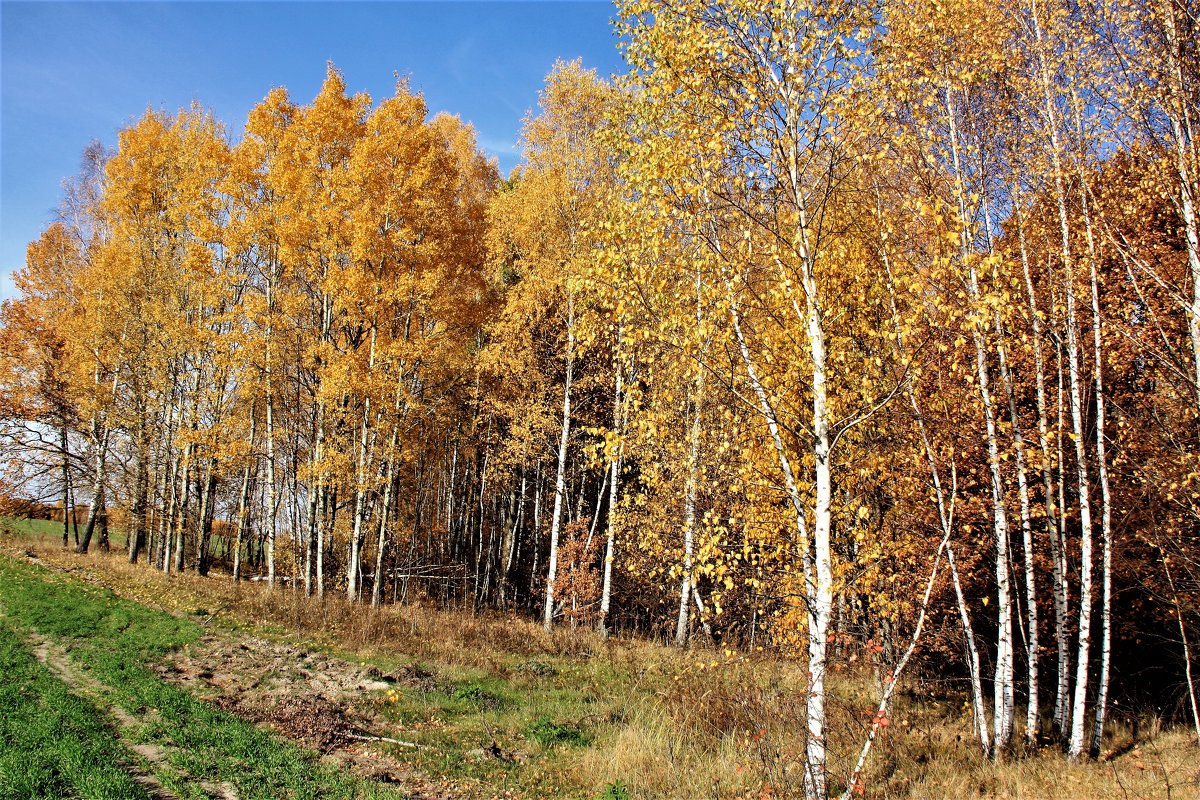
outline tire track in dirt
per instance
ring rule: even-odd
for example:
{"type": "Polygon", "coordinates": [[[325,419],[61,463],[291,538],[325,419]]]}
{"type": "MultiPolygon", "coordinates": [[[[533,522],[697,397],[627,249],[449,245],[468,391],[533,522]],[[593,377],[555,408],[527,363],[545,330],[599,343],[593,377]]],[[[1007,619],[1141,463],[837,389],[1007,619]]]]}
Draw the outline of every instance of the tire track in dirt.
{"type": "MultiPolygon", "coordinates": [[[[76,694],[83,696],[107,714],[113,723],[110,727],[124,746],[156,768],[175,771],[168,761],[169,748],[156,744],[136,741],[134,734],[147,721],[106,700],[104,694],[107,687],[97,679],[78,668],[71,660],[65,649],[35,632],[27,638],[33,656],[76,694]]],[[[152,772],[142,769],[139,764],[130,762],[121,764],[136,782],[145,788],[153,800],[181,800],[176,794],[163,785],[152,772]]],[[[238,800],[234,787],[227,783],[219,784],[205,782],[198,785],[213,800],[238,800]]]]}

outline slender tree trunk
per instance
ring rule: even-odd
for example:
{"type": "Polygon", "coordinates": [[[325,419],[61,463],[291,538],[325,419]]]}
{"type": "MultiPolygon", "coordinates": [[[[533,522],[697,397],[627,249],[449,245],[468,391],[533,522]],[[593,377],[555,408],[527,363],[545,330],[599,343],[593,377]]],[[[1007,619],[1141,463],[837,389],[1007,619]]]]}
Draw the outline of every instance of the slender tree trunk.
{"type": "Polygon", "coordinates": [[[194,448],[194,444],[187,444],[183,456],[183,463],[182,478],[179,483],[179,490],[178,515],[175,520],[174,538],[175,542],[173,551],[174,567],[177,572],[183,571],[185,564],[185,554],[184,549],[190,493],[191,464],[194,448]]]}
{"type": "Polygon", "coordinates": [[[514,557],[517,547],[517,543],[524,514],[524,507],[526,500],[527,478],[526,471],[523,464],[520,470],[521,480],[519,493],[513,492],[511,502],[513,506],[511,510],[512,526],[505,525],[505,540],[503,546],[499,585],[499,605],[503,608],[507,606],[511,570],[514,564],[514,557]]]}
{"type": "Polygon", "coordinates": [[[75,547],[80,543],[79,523],[76,511],[77,502],[73,482],[69,487],[69,496],[70,500],[69,505],[71,512],[69,517],[74,540],[75,547]]]}
{"type": "Polygon", "coordinates": [[[1192,113],[1195,101],[1194,88],[1188,85],[1183,65],[1182,44],[1176,17],[1176,3],[1172,0],[1164,0],[1162,14],[1167,41],[1166,53],[1167,85],[1168,90],[1166,115],[1170,123],[1179,194],[1179,211],[1184,227],[1184,236],[1188,262],[1192,280],[1192,303],[1186,314],[1193,354],[1194,382],[1197,411],[1200,412],[1200,224],[1196,207],[1196,183],[1200,165],[1196,163],[1194,132],[1192,128],[1192,113]]]}
{"type": "Polygon", "coordinates": [[[354,513],[347,571],[347,598],[352,602],[358,601],[360,593],[360,568],[361,553],[365,538],[364,519],[367,511],[366,465],[369,434],[369,423],[370,403],[369,398],[364,401],[364,410],[360,431],[357,468],[355,474],[354,513]]]}
{"type": "Polygon", "coordinates": [[[252,407],[251,411],[250,444],[250,457],[244,469],[239,496],[235,544],[233,550],[233,580],[236,584],[241,578],[243,540],[248,524],[251,487],[253,482],[257,477],[258,458],[254,451],[257,418],[252,407]]]}
{"type": "Polygon", "coordinates": [[[107,553],[110,547],[109,538],[107,502],[106,497],[102,496],[97,524],[98,532],[98,543],[102,551],[107,553]]]}
{"type": "Polygon", "coordinates": [[[267,468],[266,505],[266,553],[268,586],[273,589],[276,581],[276,566],[275,549],[277,530],[276,474],[274,416],[275,401],[273,375],[274,291],[274,264],[266,285],[267,322],[266,329],[266,347],[264,363],[265,419],[265,444],[267,468]]]}
{"type": "Polygon", "coordinates": [[[161,536],[163,541],[163,550],[162,569],[165,575],[172,571],[173,560],[172,556],[174,524],[175,515],[178,508],[178,494],[176,490],[176,486],[182,461],[182,454],[169,445],[171,455],[168,473],[164,478],[163,489],[165,494],[169,495],[167,512],[164,516],[162,522],[161,536]]]}
{"type": "Polygon", "coordinates": [[[323,542],[320,533],[322,526],[322,504],[324,496],[324,481],[321,468],[324,457],[325,437],[324,402],[319,400],[314,412],[313,435],[315,442],[310,460],[311,474],[308,491],[308,521],[306,537],[306,573],[305,590],[307,597],[313,594],[314,577],[318,596],[323,597],[324,587],[323,542]]]}
{"type": "Polygon", "coordinates": [[[1074,265],[1070,245],[1070,225],[1065,190],[1058,117],[1052,98],[1052,80],[1036,4],[1032,4],[1031,12],[1038,53],[1039,74],[1043,97],[1045,131],[1050,144],[1056,205],[1059,219],[1066,313],[1068,382],[1073,435],[1076,459],[1076,477],[1080,516],[1081,546],[1078,645],[1076,659],[1076,678],[1071,711],[1070,737],[1067,749],[1070,758],[1075,759],[1082,753],[1084,733],[1089,663],[1092,592],[1092,526],[1080,380],[1079,352],[1076,309],[1074,265]]]}
{"type": "Polygon", "coordinates": [[[693,386],[693,399],[691,403],[691,422],[689,436],[687,474],[684,503],[684,534],[683,573],[681,577],[680,598],[675,637],[675,645],[682,648],[687,642],[690,600],[693,583],[693,554],[696,525],[696,507],[699,478],[699,457],[704,386],[704,366],[698,363],[693,386]]]}
{"type": "Polygon", "coordinates": [[[212,523],[214,512],[215,492],[217,480],[217,459],[211,457],[208,461],[207,473],[204,481],[199,515],[200,533],[197,550],[197,571],[200,576],[206,577],[210,569],[211,556],[209,552],[212,532],[212,523]]]}
{"type": "MultiPolygon", "coordinates": [[[[819,295],[812,261],[805,252],[802,256],[802,278],[806,300],[807,331],[812,367],[812,422],[815,439],[813,451],[816,483],[813,536],[816,585],[815,602],[809,612],[809,632],[808,639],[810,687],[807,714],[808,735],[807,750],[807,771],[810,797],[824,797],[826,793],[825,679],[827,632],[832,611],[833,590],[831,540],[832,519],[831,506],[832,489],[831,440],[827,391],[825,336],[818,300],[819,295]]],[[[801,207],[801,227],[806,227],[801,207]]]]}
{"type": "Polygon", "coordinates": [[[1161,560],[1172,595],[1172,600],[1180,635],[1184,659],[1185,677],[1189,703],[1196,737],[1196,744],[1200,747],[1200,706],[1197,699],[1196,681],[1193,677],[1192,658],[1182,609],[1179,600],[1179,595],[1170,568],[1170,557],[1163,553],[1161,560]]]}
{"type": "MultiPolygon", "coordinates": [[[[1056,345],[1057,375],[1059,384],[1056,447],[1058,471],[1056,520],[1049,518],[1055,587],[1056,636],[1058,656],[1058,679],[1054,717],[1054,726],[1059,737],[1065,743],[1069,728],[1068,723],[1070,700],[1070,652],[1067,628],[1068,602],[1068,571],[1066,563],[1066,540],[1065,475],[1062,444],[1063,422],[1063,392],[1062,345],[1060,340],[1056,345]]],[[[1051,73],[1037,3],[1031,1],[1030,14],[1036,44],[1039,79],[1042,92],[1044,132],[1051,150],[1053,177],[1060,224],[1061,256],[1065,266],[1070,262],[1069,224],[1066,217],[1058,123],[1053,99],[1051,73]]],[[[1027,258],[1024,263],[1035,334],[1039,323],[1027,258]]],[[[1049,478],[1048,454],[1044,445],[1043,478],[1048,498],[1052,496],[1049,478]]],[[[1034,353],[1040,359],[1040,347],[1034,353]]],[[[1044,443],[1047,436],[1040,430],[1044,443]]]]}
{"type": "Polygon", "coordinates": [[[1050,546],[1052,591],[1054,602],[1054,626],[1057,658],[1056,687],[1053,721],[1056,734],[1060,736],[1064,726],[1070,682],[1070,659],[1067,628],[1068,604],[1066,576],[1063,566],[1057,520],[1061,510],[1055,502],[1045,384],[1045,368],[1041,343],[1043,338],[1042,323],[1027,252],[1022,202],[1018,182],[1014,181],[1014,212],[1017,222],[1020,255],[1033,336],[1031,344],[1034,357],[1038,436],[1047,534],[1050,546]]]}
{"type": "MultiPolygon", "coordinates": [[[[808,608],[809,670],[809,695],[806,708],[805,796],[810,800],[824,797],[826,793],[824,725],[825,721],[824,695],[825,635],[832,608],[832,584],[831,563],[821,567],[815,562],[823,555],[828,559],[828,530],[825,531],[825,553],[816,537],[810,538],[804,501],[799,489],[776,414],[757,371],[741,323],[741,313],[730,278],[725,278],[730,318],[746,373],[758,401],[758,409],[767,425],[785,483],[785,488],[795,516],[797,539],[796,548],[801,560],[808,608]],[[816,559],[810,552],[810,545],[816,544],[816,559]],[[822,580],[823,573],[828,579],[828,584],[822,580]]],[[[830,495],[828,454],[828,428],[825,420],[824,433],[815,432],[813,448],[817,488],[817,511],[823,511],[828,521],[830,495]]],[[[814,411],[827,412],[824,390],[824,339],[811,337],[814,328],[820,333],[820,323],[817,319],[809,330],[810,338],[817,338],[818,347],[812,356],[816,373],[820,363],[821,380],[814,379],[814,411]]],[[[803,288],[807,291],[810,283],[806,277],[803,288]]],[[[816,296],[810,295],[810,305],[816,296]]]]}
{"type": "Polygon", "coordinates": [[[392,432],[387,454],[387,463],[385,473],[385,483],[383,500],[380,508],[378,532],[378,545],[376,553],[375,578],[372,589],[372,607],[377,609],[381,606],[383,594],[383,574],[389,516],[395,479],[394,474],[395,454],[398,441],[398,426],[394,426],[392,432]]]}
{"type": "Polygon", "coordinates": [[[619,495],[619,483],[624,445],[624,373],[621,361],[622,327],[618,323],[617,334],[617,354],[614,360],[614,371],[615,375],[614,392],[613,430],[616,437],[616,444],[610,459],[609,501],[606,527],[607,531],[605,550],[598,629],[602,637],[608,637],[608,617],[611,607],[613,565],[615,558],[615,542],[619,495]]]}
{"type": "Polygon", "coordinates": [[[568,296],[567,340],[566,351],[566,368],[562,420],[555,484],[555,495],[551,521],[549,561],[543,616],[543,626],[548,634],[552,629],[554,614],[554,593],[557,574],[558,544],[566,490],[566,474],[570,429],[571,398],[574,363],[575,329],[574,306],[574,296],[568,296]]]}
{"type": "Polygon", "coordinates": [[[317,486],[318,501],[316,521],[316,565],[315,569],[316,591],[318,599],[323,599],[325,595],[325,573],[326,531],[333,529],[331,524],[327,524],[331,494],[328,485],[322,480],[317,486]]]}
{"type": "Polygon", "coordinates": [[[1026,633],[1028,694],[1025,739],[1031,746],[1036,744],[1039,718],[1039,676],[1038,663],[1039,641],[1035,562],[1025,450],[1012,376],[1008,367],[1005,347],[1003,343],[1003,326],[998,309],[995,314],[997,335],[1001,340],[997,347],[999,368],[1008,403],[1015,455],[1018,486],[1019,509],[1024,557],[1024,572],[1026,600],[1026,633]]]}
{"type": "Polygon", "coordinates": [[[540,560],[541,504],[543,484],[542,465],[539,459],[536,466],[535,475],[535,486],[532,539],[532,566],[529,579],[529,596],[532,602],[537,596],[537,583],[540,576],[539,566],[540,560]]]}
{"type": "MultiPolygon", "coordinates": [[[[1095,425],[1097,472],[1101,493],[1102,597],[1101,622],[1101,661],[1089,754],[1093,758],[1100,757],[1107,706],[1111,652],[1111,603],[1112,597],[1111,562],[1111,501],[1105,440],[1106,400],[1103,375],[1103,319],[1101,311],[1097,265],[1099,257],[1094,237],[1085,175],[1081,163],[1078,178],[1081,188],[1081,206],[1088,248],[1089,278],[1092,319],[1093,345],[1093,376],[1095,395],[1095,425]]],[[[1073,88],[1072,95],[1076,125],[1081,142],[1083,138],[1083,126],[1077,94],[1073,88]]]]}
{"type": "Polygon", "coordinates": [[[1076,659],[1077,669],[1071,716],[1071,732],[1067,753],[1072,760],[1078,758],[1083,751],[1090,650],[1092,607],[1092,556],[1093,540],[1080,379],[1079,348],[1077,331],[1073,269],[1067,267],[1066,274],[1067,352],[1069,400],[1075,449],[1081,532],[1078,644],[1076,659]]]}
{"type": "Polygon", "coordinates": [[[130,564],[137,563],[140,552],[146,545],[148,525],[147,519],[149,484],[149,462],[148,424],[144,402],[141,402],[135,455],[136,460],[133,502],[131,512],[130,527],[127,534],[128,540],[128,559],[130,564]]]}
{"type": "MultiPolygon", "coordinates": [[[[1057,473],[1057,486],[1058,527],[1055,533],[1059,541],[1060,569],[1064,577],[1064,584],[1068,583],[1071,570],[1069,561],[1067,527],[1068,515],[1066,501],[1067,468],[1066,451],[1063,440],[1066,431],[1067,405],[1066,370],[1064,366],[1063,350],[1066,348],[1060,343],[1055,352],[1057,389],[1056,398],[1055,454],[1057,473]]],[[[1062,700],[1060,740],[1065,749],[1069,738],[1071,706],[1070,679],[1062,700]]],[[[1065,663],[1070,668],[1072,654],[1070,649],[1069,634],[1064,636],[1068,654],[1065,663]]]]}
{"type": "Polygon", "coordinates": [[[70,461],[68,431],[65,422],[60,429],[60,450],[62,457],[62,463],[61,467],[63,492],[63,549],[69,548],[70,543],[70,521],[72,516],[70,482],[70,461]]]}
{"type": "MultiPolygon", "coordinates": [[[[1000,467],[1000,459],[994,402],[991,394],[986,341],[982,322],[977,321],[972,324],[972,336],[976,357],[976,371],[979,393],[984,412],[986,440],[996,542],[995,574],[997,586],[997,654],[994,674],[993,745],[992,756],[998,758],[1008,745],[1012,734],[1014,710],[1012,596],[1009,579],[1008,524],[1004,502],[1005,492],[1000,467]]],[[[972,304],[978,309],[982,304],[978,278],[970,250],[969,215],[961,176],[955,189],[960,221],[960,256],[967,269],[968,291],[972,304]]],[[[945,102],[954,172],[957,177],[962,175],[955,109],[950,87],[945,88],[945,102]]]]}
{"type": "Polygon", "coordinates": [[[88,552],[91,540],[94,534],[97,522],[103,512],[104,502],[104,484],[106,476],[107,453],[109,432],[105,426],[102,432],[98,431],[96,438],[95,473],[88,519],[82,539],[76,547],[76,552],[82,554],[88,552]]]}

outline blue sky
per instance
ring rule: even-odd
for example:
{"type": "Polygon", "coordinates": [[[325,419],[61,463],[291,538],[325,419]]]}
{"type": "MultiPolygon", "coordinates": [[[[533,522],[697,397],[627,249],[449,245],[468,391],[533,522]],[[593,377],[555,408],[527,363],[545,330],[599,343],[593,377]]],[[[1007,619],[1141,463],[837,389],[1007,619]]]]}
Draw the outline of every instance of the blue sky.
{"type": "Polygon", "coordinates": [[[624,70],[609,21],[615,10],[609,2],[74,2],[0,2],[0,299],[13,295],[10,272],[23,266],[25,247],[52,219],[62,180],[78,171],[81,152],[93,138],[115,147],[117,132],[152,107],[173,111],[197,101],[214,112],[236,139],[250,110],[273,86],[285,85],[296,102],[310,102],[324,78],[326,62],[332,60],[344,74],[350,92],[367,91],[376,102],[392,93],[395,73],[408,76],[424,94],[431,112],[450,111],[475,124],[481,147],[497,157],[505,174],[517,163],[515,145],[524,113],[536,104],[537,93],[554,60],[578,58],[605,77],[624,70]]]}

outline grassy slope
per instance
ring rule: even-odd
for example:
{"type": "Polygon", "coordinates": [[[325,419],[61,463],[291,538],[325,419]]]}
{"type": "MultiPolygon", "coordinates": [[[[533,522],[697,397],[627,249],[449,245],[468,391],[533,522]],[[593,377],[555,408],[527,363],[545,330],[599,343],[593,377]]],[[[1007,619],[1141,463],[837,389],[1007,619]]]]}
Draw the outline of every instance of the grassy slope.
{"type": "MultiPolygon", "coordinates": [[[[323,603],[296,593],[185,574],[168,577],[100,554],[80,558],[39,544],[43,557],[142,604],[179,613],[211,609],[217,626],[247,629],[392,671],[416,663],[438,677],[426,690],[403,686],[393,695],[366,698],[404,729],[400,737],[422,743],[422,750],[396,754],[428,774],[452,779],[473,778],[518,797],[595,797],[617,781],[627,784],[631,797],[789,797],[798,789],[803,677],[795,664],[778,658],[722,658],[704,649],[687,653],[638,642],[600,642],[583,630],[544,637],[539,627],[508,616],[435,611],[418,605],[370,612],[331,595],[323,603]],[[517,759],[509,761],[471,755],[494,742],[517,759]]],[[[958,695],[930,692],[916,681],[899,694],[891,725],[877,747],[868,771],[867,798],[1012,797],[1029,799],[1139,797],[1186,796],[1200,786],[1197,751],[1181,730],[1136,743],[1116,724],[1108,748],[1119,753],[1111,762],[1071,765],[1051,748],[995,765],[982,759],[970,742],[969,717],[958,695]]],[[[878,687],[866,671],[837,668],[831,678],[832,783],[852,758],[862,733],[863,709],[872,708],[878,687]]],[[[193,624],[163,614],[173,627],[194,628],[193,624]]],[[[162,647],[143,651],[143,658],[159,658],[162,647]]],[[[42,573],[40,580],[65,580],[42,573]]]]}
{"type": "MultiPolygon", "coordinates": [[[[18,631],[34,631],[66,647],[72,660],[105,687],[105,698],[133,714],[144,715],[150,710],[153,721],[141,733],[147,740],[170,745],[169,763],[175,770],[159,776],[164,784],[183,796],[198,796],[197,780],[232,784],[240,798],[320,797],[337,798],[393,797],[397,795],[318,763],[313,754],[281,740],[162,681],[144,666],[200,636],[198,625],[117,597],[106,589],[84,586],[72,580],[0,555],[0,603],[4,606],[9,624],[18,631]]],[[[14,757],[7,742],[2,744],[4,758],[14,757]]]]}
{"type": "Polygon", "coordinates": [[[115,737],[95,708],[86,701],[74,695],[25,649],[16,634],[0,623],[0,749],[0,797],[4,800],[51,800],[72,796],[102,799],[130,798],[140,800],[149,796],[117,763],[133,761],[132,755],[115,737]]]}
{"type": "MultiPolygon", "coordinates": [[[[20,538],[38,542],[48,542],[61,543],[63,525],[61,521],[41,520],[2,516],[0,520],[0,526],[20,538]]],[[[127,545],[127,540],[123,531],[109,527],[110,548],[122,551],[127,545]]],[[[75,530],[72,526],[68,540],[73,548],[75,541],[75,530]]],[[[79,534],[82,538],[86,522],[82,520],[78,524],[79,534]]],[[[98,543],[95,532],[91,545],[95,548],[98,543]]]]}

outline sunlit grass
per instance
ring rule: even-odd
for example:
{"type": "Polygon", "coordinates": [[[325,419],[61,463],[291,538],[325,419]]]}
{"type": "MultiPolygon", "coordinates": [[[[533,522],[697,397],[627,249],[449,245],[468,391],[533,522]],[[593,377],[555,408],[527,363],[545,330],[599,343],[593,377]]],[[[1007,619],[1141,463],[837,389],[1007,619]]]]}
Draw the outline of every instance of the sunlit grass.
{"type": "Polygon", "coordinates": [[[121,745],[96,708],[71,692],[69,688],[34,659],[14,632],[0,621],[0,730],[0,798],[7,800],[57,800],[64,797],[123,798],[138,800],[149,796],[118,764],[133,762],[133,756],[121,745]]]}
{"type": "Polygon", "coordinates": [[[200,628],[194,621],[170,615],[118,597],[105,588],[82,585],[74,580],[0,555],[0,599],[9,623],[17,630],[35,631],[68,650],[71,659],[103,688],[103,698],[137,715],[153,711],[154,723],[142,734],[170,748],[168,760],[176,772],[159,775],[168,787],[185,794],[194,793],[196,782],[227,783],[235,787],[239,798],[317,797],[342,798],[396,797],[398,793],[363,781],[317,761],[315,754],[278,738],[167,683],[147,667],[171,651],[199,638],[200,628]]]}

